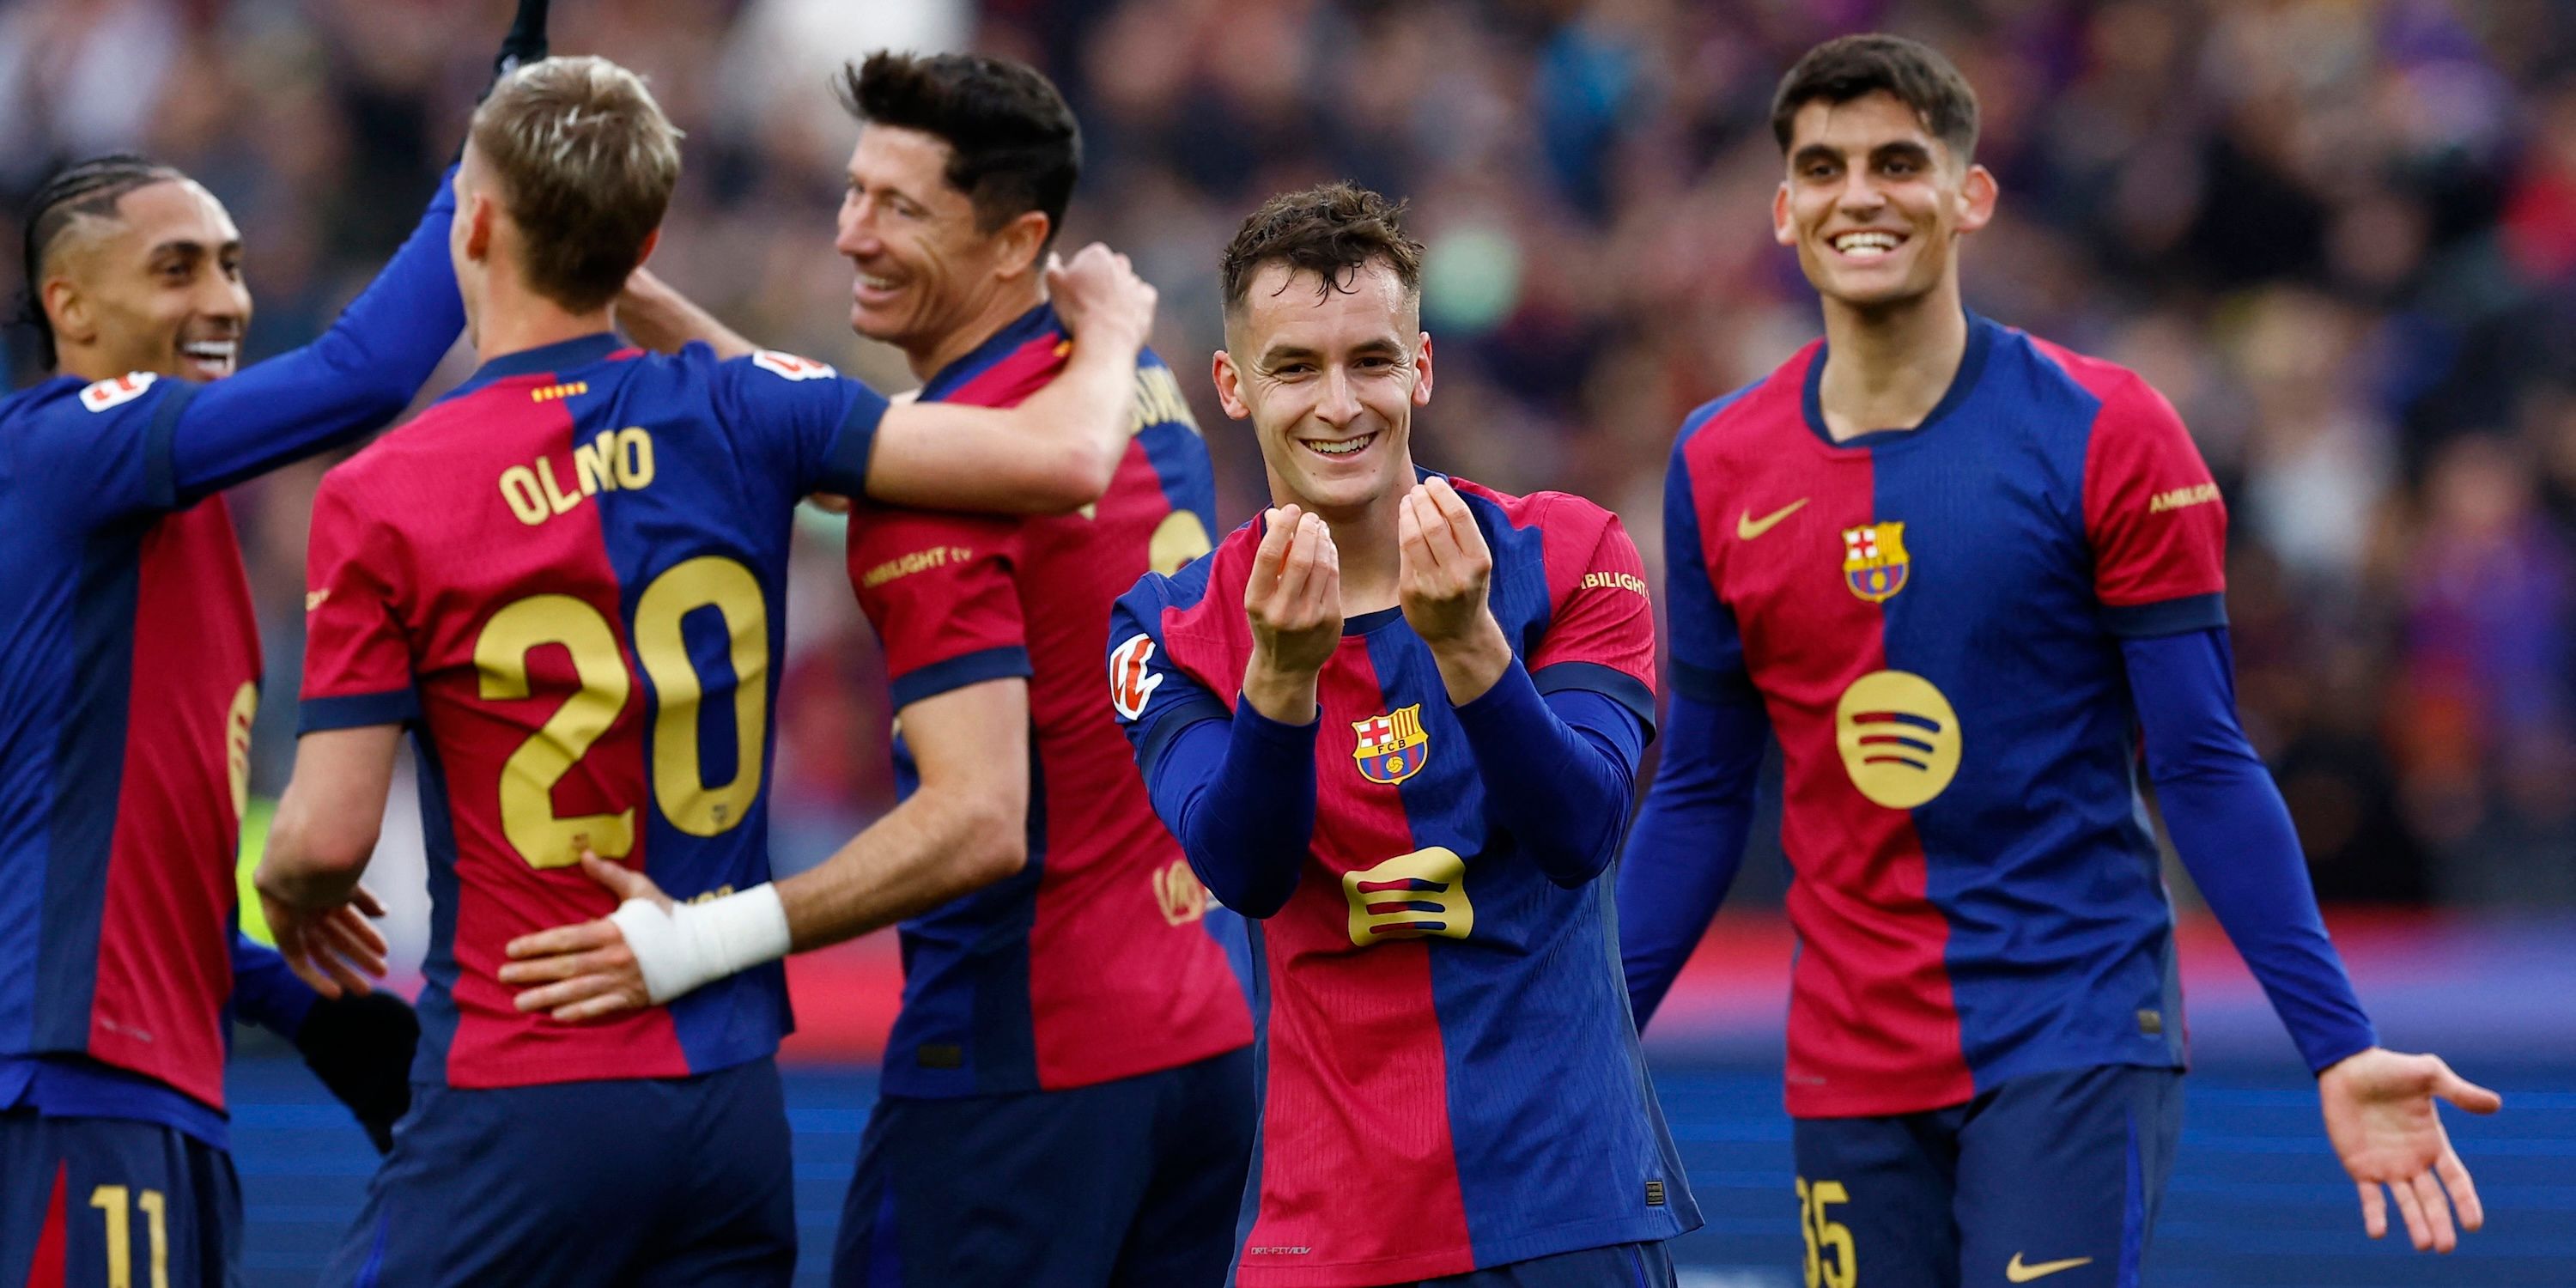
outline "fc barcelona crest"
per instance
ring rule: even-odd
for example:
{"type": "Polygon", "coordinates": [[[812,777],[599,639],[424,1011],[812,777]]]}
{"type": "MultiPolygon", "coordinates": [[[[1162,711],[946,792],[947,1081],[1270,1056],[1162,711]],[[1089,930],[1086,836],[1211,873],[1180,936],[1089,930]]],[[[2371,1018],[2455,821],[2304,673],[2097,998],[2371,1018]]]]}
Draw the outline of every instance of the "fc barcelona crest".
{"type": "Polygon", "coordinates": [[[1417,773],[1427,761],[1428,737],[1421,724],[1421,705],[1416,703],[1390,713],[1351,723],[1357,739],[1353,754],[1360,774],[1370,782],[1388,785],[1398,784],[1417,773]]]}
{"type": "Polygon", "coordinates": [[[1909,578],[1910,560],[1903,543],[1904,522],[1873,523],[1843,530],[1845,553],[1843,569],[1847,584],[1856,596],[1873,603],[1885,602],[1904,588],[1909,578]]]}

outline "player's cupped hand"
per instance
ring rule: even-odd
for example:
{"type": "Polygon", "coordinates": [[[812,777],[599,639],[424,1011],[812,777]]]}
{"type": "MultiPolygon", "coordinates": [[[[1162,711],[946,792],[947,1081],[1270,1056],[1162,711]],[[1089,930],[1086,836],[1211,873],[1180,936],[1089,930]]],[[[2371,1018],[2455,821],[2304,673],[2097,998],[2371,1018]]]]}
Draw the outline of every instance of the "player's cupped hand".
{"type": "Polygon", "coordinates": [[[1264,537],[1256,551],[1245,590],[1245,607],[1254,645],[1245,680],[1245,694],[1266,717],[1300,725],[1313,719],[1313,690],[1315,678],[1339,646],[1343,624],[1340,596],[1338,550],[1323,519],[1292,504],[1266,511],[1264,537]]]}
{"type": "MultiPolygon", "coordinates": [[[[605,917],[517,937],[504,947],[508,960],[498,971],[500,981],[519,989],[513,1003],[521,1013],[545,1012],[557,1021],[571,1024],[650,1006],[650,995],[638,961],[617,924],[605,917]]],[[[643,873],[602,859],[585,848],[580,861],[584,872],[623,902],[642,897],[669,909],[673,901],[643,873]]]]}
{"type": "Polygon", "coordinates": [[[371,993],[372,981],[386,975],[388,942],[371,920],[385,915],[385,908],[371,892],[362,886],[353,888],[348,902],[328,909],[303,908],[261,891],[262,905],[275,945],[292,972],[327,999],[371,993]]]}
{"type": "Polygon", "coordinates": [[[2459,1230],[2475,1231],[2483,1225],[2483,1210],[2469,1173],[2448,1140],[2436,1103],[2440,1099],[2473,1113],[2489,1114],[2502,1107],[2499,1094],[2458,1077],[2437,1055],[2399,1053],[2375,1047],[2330,1066],[2317,1079],[2328,1136],[2344,1167],[2358,1185],[2366,1232],[2376,1240],[2389,1228],[2383,1186],[2395,1203],[2415,1249],[2448,1253],[2457,1246],[2459,1230]]]}
{"type": "Polygon", "coordinates": [[[1401,501],[1398,520],[1399,552],[1399,598],[1405,617],[1416,633],[1434,646],[1473,635],[1489,616],[1488,593],[1492,563],[1490,550],[1468,506],[1446,479],[1435,477],[1414,486],[1401,501]]]}
{"type": "Polygon", "coordinates": [[[1150,334],[1158,298],[1157,290],[1136,273],[1128,257],[1096,242],[1084,246],[1069,261],[1051,252],[1044,275],[1052,304],[1069,332],[1085,343],[1105,343],[1131,352],[1142,347],[1150,334]]]}

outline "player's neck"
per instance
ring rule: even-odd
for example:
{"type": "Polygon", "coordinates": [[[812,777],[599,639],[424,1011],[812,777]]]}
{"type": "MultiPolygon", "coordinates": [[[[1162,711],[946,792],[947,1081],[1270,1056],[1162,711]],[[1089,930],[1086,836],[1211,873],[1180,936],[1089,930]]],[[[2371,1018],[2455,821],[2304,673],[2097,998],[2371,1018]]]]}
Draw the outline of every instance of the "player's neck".
{"type": "Polygon", "coordinates": [[[1013,285],[996,292],[967,321],[917,345],[903,345],[909,368],[916,379],[926,382],[953,363],[966,356],[1025,314],[1048,300],[1042,279],[1032,273],[1024,285],[1013,285]]]}
{"type": "MultiPolygon", "coordinates": [[[[1400,551],[1399,528],[1400,506],[1406,490],[1398,487],[1359,510],[1337,513],[1320,509],[1316,511],[1326,522],[1336,550],[1340,577],[1342,608],[1345,618],[1396,606],[1399,602],[1400,551]]],[[[1408,461],[1402,477],[1413,478],[1413,469],[1408,461]]]]}
{"type": "Polygon", "coordinates": [[[1940,404],[1967,350],[1968,329],[1955,281],[1916,299],[1874,310],[1826,300],[1824,306],[1828,351],[1817,393],[1827,432],[1837,441],[1876,431],[1915,428],[1940,404]]]}
{"type": "Polygon", "coordinates": [[[583,312],[570,311],[497,272],[486,279],[484,304],[474,319],[474,342],[479,365],[507,355],[613,330],[611,306],[583,312]]]}

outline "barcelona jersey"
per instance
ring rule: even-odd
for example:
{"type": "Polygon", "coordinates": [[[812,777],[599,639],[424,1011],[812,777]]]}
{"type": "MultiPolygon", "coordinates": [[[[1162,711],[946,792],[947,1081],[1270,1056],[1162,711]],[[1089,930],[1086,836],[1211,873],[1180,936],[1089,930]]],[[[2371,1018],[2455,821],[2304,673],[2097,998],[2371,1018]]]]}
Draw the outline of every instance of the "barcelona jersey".
{"type": "MultiPolygon", "coordinates": [[[[851,583],[884,644],[896,709],[971,683],[1028,676],[1031,740],[1028,864],[1019,874],[903,923],[904,1000],[888,1045],[882,1086],[892,1095],[931,1096],[1057,1090],[1176,1067],[1247,1045],[1253,1037],[1244,996],[1210,927],[1207,896],[1154,812],[1123,736],[1099,699],[1098,670],[1111,603],[1147,571],[1168,573],[1209,550],[1214,497],[1208,456],[1169,366],[1147,351],[1138,364],[1134,435],[1105,495],[1077,513],[1044,518],[1010,519],[871,507],[854,515],[848,548],[851,583]]],[[[1051,308],[1042,304],[930,379],[921,398],[988,406],[1014,406],[1056,377],[1071,344],[1051,308]]],[[[908,796],[918,780],[898,735],[897,787],[908,796]]]]}
{"type": "Polygon", "coordinates": [[[174,428],[199,385],[138,373],[96,383],[57,377],[0,403],[0,525],[10,544],[0,579],[8,610],[0,643],[0,919],[0,1107],[16,1102],[34,1072],[27,1057],[78,1055],[183,1093],[196,1109],[147,1084],[135,1086],[133,1111],[220,1144],[231,924],[236,902],[233,867],[261,664],[249,590],[224,499],[182,489],[174,462],[174,428]]]}
{"type": "Polygon", "coordinates": [[[577,867],[582,848],[642,870],[679,901],[745,888],[769,879],[765,803],[793,506],[813,490],[860,493],[882,398],[820,363],[769,351],[720,363],[701,345],[672,357],[642,354],[603,334],[496,358],[450,396],[327,475],[314,501],[302,731],[404,722],[413,727],[433,904],[417,1080],[463,1088],[698,1074],[770,1055],[791,1024],[781,967],[773,962],[707,985],[664,1005],[576,1026],[518,1012],[497,972],[512,937],[607,914],[615,900],[577,867]]]}
{"type": "Polygon", "coordinates": [[[2119,640],[2221,626],[2225,511],[2208,471],[2172,408],[2133,373],[1972,316],[1964,358],[1947,395],[1918,428],[1830,441],[1817,402],[1825,348],[1813,344],[1764,380],[1692,414],[1674,450],[1668,492],[1670,617],[1675,690],[1705,703],[1761,701],[1785,755],[1782,842],[1795,871],[1787,910],[1797,933],[1786,1076],[1787,1107],[1800,1118],[1902,1114],[1958,1104],[2010,1077],[2096,1065],[2181,1066],[2184,1038],[2169,905],[2137,787],[2139,743],[2119,640]]]}
{"type": "MultiPolygon", "coordinates": [[[[1482,778],[1428,647],[1392,607],[1352,617],[1320,678],[1314,830],[1298,881],[1283,909],[1252,925],[1262,1115],[1235,1282],[1256,1288],[1369,1285],[1438,1277],[1576,1250],[1668,1238],[1699,1223],[1637,1048],[1618,957],[1610,883],[1560,887],[1487,815],[1482,778]]],[[[1635,550],[1613,515],[1576,497],[1551,493],[1514,498],[1454,479],[1492,553],[1490,608],[1539,692],[1588,689],[1653,719],[1653,620],[1635,550]]],[[[1232,715],[1252,644],[1243,604],[1262,525],[1253,522],[1176,575],[1148,577],[1120,601],[1110,634],[1112,701],[1149,776],[1183,728],[1232,715]]]]}

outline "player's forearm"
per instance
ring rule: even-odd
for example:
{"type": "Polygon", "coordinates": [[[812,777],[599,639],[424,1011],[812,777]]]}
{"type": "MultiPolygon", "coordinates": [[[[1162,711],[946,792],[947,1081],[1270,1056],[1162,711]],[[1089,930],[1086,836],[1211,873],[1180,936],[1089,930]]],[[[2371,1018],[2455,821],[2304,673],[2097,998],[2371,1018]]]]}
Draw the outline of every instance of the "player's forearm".
{"type": "Polygon", "coordinates": [[[277,951],[251,940],[236,927],[231,938],[232,999],[237,1016],[293,1041],[319,998],[318,993],[296,976],[277,951]]]}
{"type": "Polygon", "coordinates": [[[1030,440],[1031,483],[1060,509],[1071,509],[1094,502],[1108,489],[1135,429],[1136,364],[1139,346],[1112,334],[1076,336],[1068,363],[1056,379],[1015,408],[1016,428],[1030,440]]]}
{"type": "Polygon", "coordinates": [[[615,316],[620,329],[639,346],[658,352],[675,353],[694,341],[708,344],[719,358],[729,359],[753,353],[757,347],[649,271],[639,266],[631,276],[616,303],[615,316]]]}
{"type": "Polygon", "coordinates": [[[793,950],[801,952],[857,937],[922,913],[1022,872],[1027,860],[1025,799],[1016,811],[982,793],[946,791],[927,784],[817,867],[777,882],[793,950]]]}
{"type": "Polygon", "coordinates": [[[1635,717],[1606,697],[1574,690],[1544,699],[1519,661],[1510,659],[1481,696],[1455,709],[1483,783],[1486,813],[1553,883],[1570,889],[1596,878],[1614,856],[1626,820],[1635,765],[1642,748],[1642,731],[1635,717]],[[1579,729],[1559,712],[1559,706],[1585,726],[1579,729]]]}
{"type": "Polygon", "coordinates": [[[1427,640],[1452,705],[1462,709],[1486,696],[1517,662],[1500,627],[1489,610],[1478,615],[1476,628],[1455,640],[1427,640]]]}
{"type": "Polygon", "coordinates": [[[1268,719],[1245,702],[1230,720],[1204,720],[1179,732],[1147,775],[1155,809],[1182,845],[1195,873],[1222,905],[1248,916],[1265,918],[1278,912],[1295,890],[1311,843],[1316,810],[1315,743],[1319,724],[1288,725],[1268,719]]]}
{"type": "Polygon", "coordinates": [[[1640,1030],[1649,1021],[1714,917],[1741,863],[1753,813],[1754,790],[1768,736],[1768,722],[1757,700],[1713,704],[1675,692],[1666,713],[1661,764],[1628,837],[1617,880],[1620,938],[1632,1012],[1640,1030]]]}
{"type": "Polygon", "coordinates": [[[2123,641],[2124,658],[2145,735],[2148,771],[2177,851],[2210,907],[2269,997],[2313,1072],[2376,1044],[2376,1036],[2323,925],[2297,834],[2276,786],[2235,719],[2230,663],[2223,628],[2180,635],[2123,641]]]}

